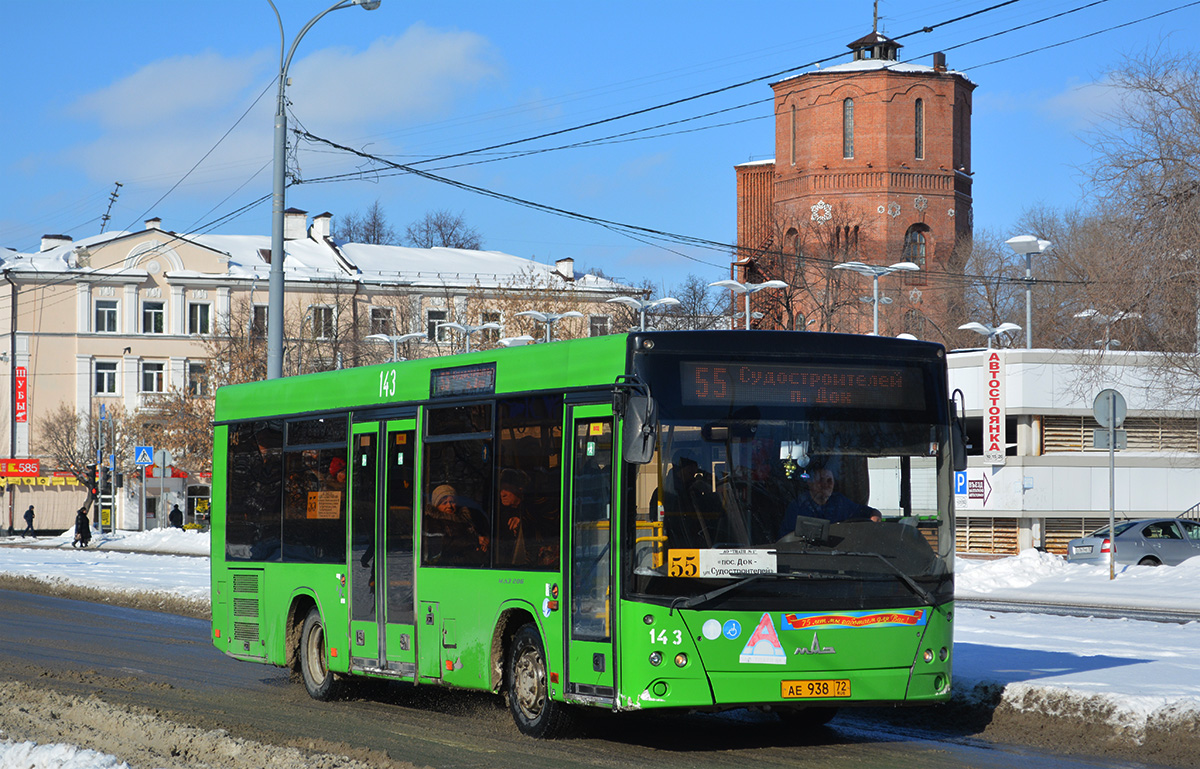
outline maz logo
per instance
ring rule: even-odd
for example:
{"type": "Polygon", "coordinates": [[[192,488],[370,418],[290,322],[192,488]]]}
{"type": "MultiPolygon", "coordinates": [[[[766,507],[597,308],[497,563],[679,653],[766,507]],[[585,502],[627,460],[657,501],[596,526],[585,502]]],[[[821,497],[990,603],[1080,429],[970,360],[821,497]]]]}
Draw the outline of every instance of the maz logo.
{"type": "Polygon", "coordinates": [[[822,646],[819,641],[818,634],[814,633],[811,644],[808,648],[798,647],[795,651],[795,655],[835,654],[837,653],[835,648],[822,646]]]}

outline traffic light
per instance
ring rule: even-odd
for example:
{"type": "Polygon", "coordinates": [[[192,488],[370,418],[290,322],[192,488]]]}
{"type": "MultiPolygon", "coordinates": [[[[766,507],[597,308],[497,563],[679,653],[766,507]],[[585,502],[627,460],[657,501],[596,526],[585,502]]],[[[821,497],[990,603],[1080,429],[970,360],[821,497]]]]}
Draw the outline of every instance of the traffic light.
{"type": "Polygon", "coordinates": [[[123,473],[119,472],[115,472],[115,488],[123,488],[123,473]]]}
{"type": "Polygon", "coordinates": [[[101,479],[101,491],[104,496],[109,496],[113,494],[112,477],[112,471],[102,468],[101,469],[100,473],[101,479]]]}
{"type": "Polygon", "coordinates": [[[88,487],[90,495],[94,498],[98,498],[99,494],[97,471],[98,469],[96,464],[91,464],[87,466],[88,476],[88,487]]]}

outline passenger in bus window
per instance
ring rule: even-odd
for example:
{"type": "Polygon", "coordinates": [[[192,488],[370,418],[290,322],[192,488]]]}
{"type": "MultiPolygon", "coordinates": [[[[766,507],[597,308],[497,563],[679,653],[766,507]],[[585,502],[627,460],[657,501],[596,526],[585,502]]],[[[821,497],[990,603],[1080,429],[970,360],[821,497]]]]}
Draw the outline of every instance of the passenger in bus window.
{"type": "Polygon", "coordinates": [[[834,490],[836,481],[833,471],[827,465],[809,469],[808,489],[788,506],[778,536],[782,537],[794,531],[798,516],[823,518],[835,523],[854,519],[880,521],[882,516],[879,511],[871,507],[855,502],[840,492],[834,490]]]}
{"type": "Polygon", "coordinates": [[[529,479],[527,474],[519,470],[509,468],[501,471],[499,489],[500,515],[501,526],[500,534],[503,539],[499,545],[498,558],[501,563],[517,565],[524,565],[532,563],[536,554],[536,542],[542,538],[538,524],[525,502],[529,487],[529,479]]]}
{"type": "Polygon", "coordinates": [[[477,515],[470,507],[460,504],[459,496],[454,487],[448,484],[442,484],[435,488],[431,495],[432,507],[426,520],[429,533],[442,534],[444,542],[440,562],[449,564],[480,565],[485,563],[490,540],[481,510],[477,515]]]}

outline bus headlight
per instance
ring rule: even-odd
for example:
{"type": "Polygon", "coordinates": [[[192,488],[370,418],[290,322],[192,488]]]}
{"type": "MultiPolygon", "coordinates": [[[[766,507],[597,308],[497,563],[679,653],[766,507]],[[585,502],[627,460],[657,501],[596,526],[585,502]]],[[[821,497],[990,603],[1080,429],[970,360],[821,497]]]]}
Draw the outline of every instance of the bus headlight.
{"type": "Polygon", "coordinates": [[[680,652],[675,656],[674,660],[677,667],[682,668],[686,666],[688,661],[687,653],[680,652]]]}
{"type": "Polygon", "coordinates": [[[649,661],[652,666],[659,666],[662,662],[663,657],[661,652],[657,651],[653,651],[649,656],[649,661]]]}
{"type": "Polygon", "coordinates": [[[932,649],[925,649],[923,656],[925,663],[930,663],[934,660],[934,655],[932,649]]]}
{"type": "Polygon", "coordinates": [[[939,651],[939,661],[945,662],[948,658],[949,652],[947,647],[942,647],[939,651]]]}

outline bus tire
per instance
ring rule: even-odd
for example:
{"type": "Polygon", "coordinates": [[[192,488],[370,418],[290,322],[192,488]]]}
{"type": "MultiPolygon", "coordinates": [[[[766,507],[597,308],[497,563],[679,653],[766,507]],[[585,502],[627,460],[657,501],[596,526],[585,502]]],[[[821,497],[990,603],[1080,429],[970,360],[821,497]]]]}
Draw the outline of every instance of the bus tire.
{"type": "Polygon", "coordinates": [[[309,612],[303,624],[300,640],[299,656],[301,674],[306,690],[311,697],[320,701],[327,701],[335,698],[338,694],[339,682],[335,675],[329,671],[327,663],[327,652],[324,625],[318,608],[313,607],[309,612]]]}
{"type": "Polygon", "coordinates": [[[574,714],[566,704],[552,700],[549,695],[546,659],[543,645],[537,628],[531,622],[519,628],[512,640],[506,671],[508,705],[517,728],[526,735],[540,739],[555,739],[568,733],[574,725],[574,714]]]}

